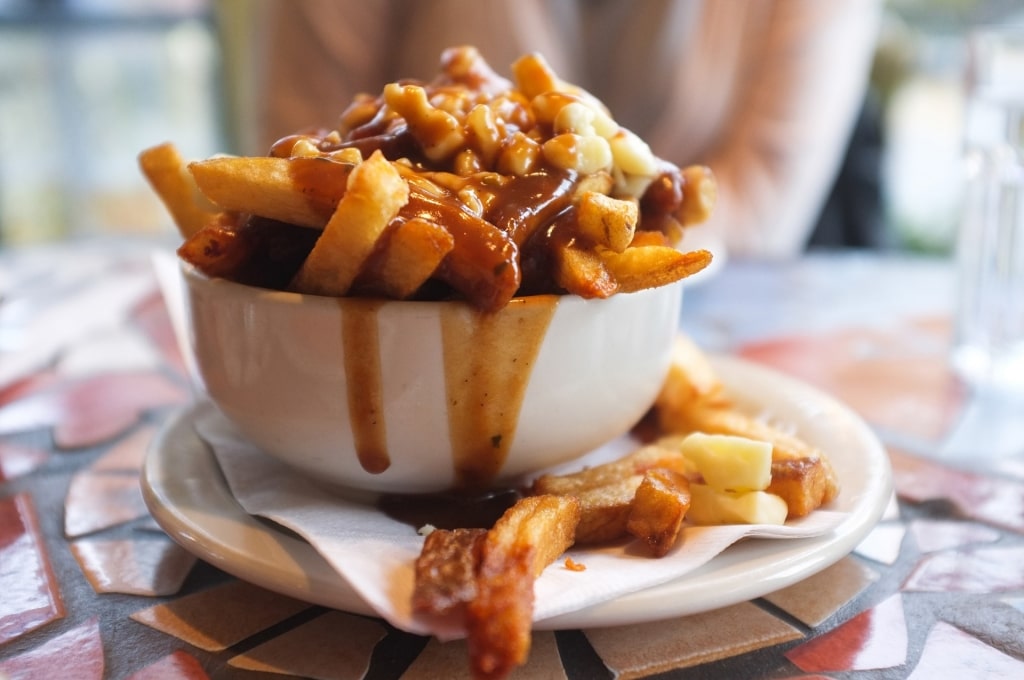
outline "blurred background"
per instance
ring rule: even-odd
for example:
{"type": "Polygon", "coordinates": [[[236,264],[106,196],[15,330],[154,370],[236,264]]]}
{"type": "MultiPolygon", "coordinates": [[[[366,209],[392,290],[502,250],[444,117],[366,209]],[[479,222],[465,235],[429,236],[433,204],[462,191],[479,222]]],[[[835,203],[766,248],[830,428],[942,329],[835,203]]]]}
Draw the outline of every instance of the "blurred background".
{"type": "MultiPolygon", "coordinates": [[[[251,0],[0,0],[0,248],[105,235],[120,237],[172,234],[170,222],[137,170],[135,155],[145,147],[172,139],[189,159],[246,149],[245,80],[233,77],[247,60],[246,39],[253,31],[251,0]]],[[[865,109],[842,173],[842,182],[857,191],[835,193],[823,219],[836,214],[868,224],[866,230],[882,236],[860,245],[947,254],[953,243],[959,203],[965,35],[974,25],[1024,20],[1021,0],[888,0],[865,109]]]]}

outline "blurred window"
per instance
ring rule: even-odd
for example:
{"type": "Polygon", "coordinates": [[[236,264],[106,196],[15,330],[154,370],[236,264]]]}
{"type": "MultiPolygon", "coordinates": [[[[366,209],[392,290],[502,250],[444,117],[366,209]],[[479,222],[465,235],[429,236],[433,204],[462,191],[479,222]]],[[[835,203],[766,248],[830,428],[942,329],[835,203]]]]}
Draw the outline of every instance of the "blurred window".
{"type": "Polygon", "coordinates": [[[143,147],[173,139],[187,156],[207,156],[221,148],[218,53],[210,0],[0,0],[0,246],[109,233],[150,234],[168,229],[169,221],[138,172],[135,157],[143,147]]]}

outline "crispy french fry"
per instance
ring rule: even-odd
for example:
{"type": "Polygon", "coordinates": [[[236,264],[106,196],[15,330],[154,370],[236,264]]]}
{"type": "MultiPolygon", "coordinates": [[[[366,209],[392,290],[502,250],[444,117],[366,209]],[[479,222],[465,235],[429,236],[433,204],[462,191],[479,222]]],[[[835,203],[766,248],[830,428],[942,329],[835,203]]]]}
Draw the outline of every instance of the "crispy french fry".
{"type": "Polygon", "coordinates": [[[598,192],[587,192],[582,195],[577,206],[579,232],[599,245],[606,247],[617,253],[623,252],[630,244],[633,239],[639,215],[638,202],[613,198],[598,192]]]}
{"type": "Polygon", "coordinates": [[[488,532],[483,547],[477,584],[478,594],[467,606],[466,625],[471,668],[476,678],[502,678],[526,660],[530,648],[533,607],[533,587],[536,577],[571,545],[580,516],[579,501],[572,497],[544,495],[523,498],[505,513],[488,532]]]}
{"type": "Polygon", "coordinates": [[[413,597],[413,607],[415,611],[437,615],[444,615],[461,609],[477,595],[476,575],[487,530],[483,529],[456,529],[452,530],[436,529],[426,536],[421,552],[415,563],[415,583],[413,597]]]}
{"type": "Polygon", "coordinates": [[[542,494],[573,495],[584,491],[615,483],[624,478],[645,473],[648,469],[661,468],[671,469],[682,473],[686,473],[686,462],[681,453],[677,448],[651,444],[640,448],[618,459],[565,475],[544,474],[535,479],[531,486],[531,494],[542,494]]]}
{"type": "Polygon", "coordinates": [[[618,285],[619,292],[635,292],[643,289],[668,285],[701,271],[711,262],[712,254],[706,250],[700,250],[681,252],[670,246],[645,246],[628,248],[620,254],[605,248],[598,248],[600,259],[618,285]]]}
{"type": "Polygon", "coordinates": [[[177,250],[179,256],[210,277],[232,278],[243,268],[254,251],[254,243],[241,232],[234,215],[226,214],[218,218],[214,218],[182,243],[177,250]]]}
{"type": "Polygon", "coordinates": [[[450,284],[477,307],[485,311],[495,311],[505,306],[515,294],[521,281],[517,248],[508,234],[481,218],[466,211],[453,209],[444,197],[434,195],[415,185],[410,185],[409,203],[406,212],[411,215],[425,214],[442,216],[444,226],[453,238],[453,249],[443,260],[436,273],[438,278],[450,284]]]}
{"type": "Polygon", "coordinates": [[[348,177],[346,190],[321,236],[293,280],[290,287],[293,291],[323,295],[341,296],[346,293],[387,226],[409,199],[408,185],[391,164],[378,151],[355,168],[348,177]]]}
{"type": "Polygon", "coordinates": [[[640,539],[648,546],[654,556],[661,557],[668,553],[676,543],[682,527],[682,523],[690,506],[689,482],[685,476],[674,470],[662,468],[655,468],[646,472],[634,495],[626,525],[627,532],[640,539]]]}
{"type": "Polygon", "coordinates": [[[575,294],[588,299],[609,297],[618,291],[618,286],[598,254],[592,250],[579,248],[572,244],[553,245],[554,276],[556,283],[570,294],[575,294]]]}
{"type": "Polygon", "coordinates": [[[790,518],[801,517],[835,498],[839,491],[836,476],[826,456],[800,439],[728,406],[718,405],[705,405],[698,402],[685,408],[659,413],[663,429],[673,432],[704,432],[710,434],[729,434],[772,443],[772,480],[766,491],[781,496],[787,503],[790,518]]]}
{"type": "Polygon", "coordinates": [[[434,274],[443,260],[454,247],[454,238],[442,225],[419,218],[414,218],[395,225],[382,238],[381,247],[374,253],[357,279],[356,286],[365,281],[368,290],[381,293],[389,298],[402,300],[411,297],[434,274]]]}
{"type": "Polygon", "coordinates": [[[679,334],[674,339],[669,370],[656,402],[659,408],[666,411],[675,411],[689,408],[694,402],[727,405],[728,399],[724,393],[724,388],[715,370],[707,356],[690,337],[679,334]]]}
{"type": "Polygon", "coordinates": [[[188,239],[205,226],[215,217],[218,209],[200,194],[192,177],[187,170],[187,166],[175,145],[167,143],[146,149],[140,153],[138,159],[141,171],[170,214],[179,232],[184,238],[188,239]]]}
{"type": "Polygon", "coordinates": [[[575,540],[576,544],[590,544],[608,542],[622,537],[626,534],[627,524],[635,494],[643,479],[643,475],[637,474],[616,479],[600,486],[582,490],[574,495],[580,500],[580,521],[576,529],[575,540]]]}
{"type": "Polygon", "coordinates": [[[346,189],[349,175],[355,165],[324,158],[227,157],[217,157],[191,163],[188,168],[199,190],[212,202],[225,210],[258,215],[284,222],[322,230],[330,219],[346,189]]]}
{"type": "Polygon", "coordinates": [[[562,475],[545,474],[537,478],[531,486],[531,493],[574,496],[580,499],[581,515],[575,538],[577,543],[593,543],[613,540],[624,535],[634,495],[646,471],[656,468],[670,469],[684,475],[686,471],[686,462],[678,449],[649,444],[619,459],[573,473],[562,475]]]}

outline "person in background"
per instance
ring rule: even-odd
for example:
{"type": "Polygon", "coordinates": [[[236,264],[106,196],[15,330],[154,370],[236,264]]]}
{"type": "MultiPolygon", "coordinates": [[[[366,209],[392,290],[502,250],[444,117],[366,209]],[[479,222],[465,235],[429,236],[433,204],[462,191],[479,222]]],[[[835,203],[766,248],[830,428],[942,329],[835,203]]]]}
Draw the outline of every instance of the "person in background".
{"type": "Polygon", "coordinates": [[[645,138],[657,155],[681,165],[708,164],[719,181],[719,200],[712,219],[705,227],[732,257],[788,258],[805,250],[836,176],[864,98],[881,9],[877,0],[646,0],[640,3],[615,0],[436,0],[413,2],[401,0],[266,0],[261,18],[261,61],[256,67],[256,138],[264,154],[275,139],[306,127],[331,125],[357,92],[379,93],[384,83],[407,77],[431,79],[444,47],[474,44],[498,72],[508,75],[508,66],[525,52],[540,51],[561,78],[585,88],[606,103],[616,121],[645,138]]]}

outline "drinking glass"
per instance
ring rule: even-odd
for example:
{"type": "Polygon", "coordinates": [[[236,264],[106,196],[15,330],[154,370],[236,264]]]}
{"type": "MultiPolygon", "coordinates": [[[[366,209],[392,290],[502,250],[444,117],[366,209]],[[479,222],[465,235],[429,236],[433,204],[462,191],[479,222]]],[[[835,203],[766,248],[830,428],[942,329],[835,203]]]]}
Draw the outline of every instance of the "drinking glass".
{"type": "Polygon", "coordinates": [[[1024,392],[1024,26],[977,29],[969,37],[965,123],[965,194],[957,245],[958,278],[954,342],[952,358],[954,367],[970,384],[1024,392]]]}

